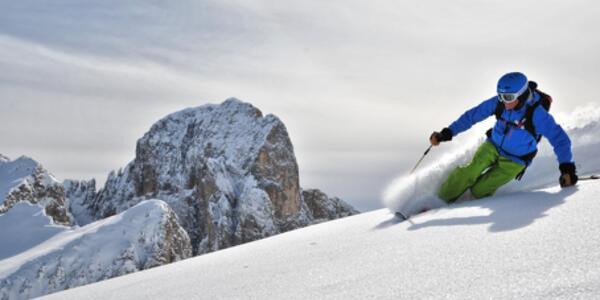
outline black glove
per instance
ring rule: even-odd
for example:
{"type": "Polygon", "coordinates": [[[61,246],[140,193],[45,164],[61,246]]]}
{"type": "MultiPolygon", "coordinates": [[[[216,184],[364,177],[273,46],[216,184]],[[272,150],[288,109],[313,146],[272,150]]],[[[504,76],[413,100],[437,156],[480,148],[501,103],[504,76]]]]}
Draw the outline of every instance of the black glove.
{"type": "Polygon", "coordinates": [[[437,146],[441,142],[449,141],[452,140],[453,135],[451,130],[449,128],[445,128],[440,132],[433,132],[430,137],[430,141],[432,145],[437,146]]]}
{"type": "Polygon", "coordinates": [[[576,184],[578,180],[578,176],[576,174],[576,168],[574,163],[560,163],[559,167],[561,174],[559,181],[562,188],[572,186],[576,184]]]}

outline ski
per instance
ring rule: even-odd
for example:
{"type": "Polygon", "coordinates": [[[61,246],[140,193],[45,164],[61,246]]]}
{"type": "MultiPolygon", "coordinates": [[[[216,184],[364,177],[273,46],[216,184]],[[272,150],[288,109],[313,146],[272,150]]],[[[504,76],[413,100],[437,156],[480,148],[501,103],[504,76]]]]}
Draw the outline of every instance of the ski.
{"type": "Polygon", "coordinates": [[[399,211],[397,211],[394,213],[395,217],[399,218],[401,220],[400,222],[408,221],[410,224],[415,225],[415,224],[410,218],[410,216],[408,216],[403,213],[399,211]]]}

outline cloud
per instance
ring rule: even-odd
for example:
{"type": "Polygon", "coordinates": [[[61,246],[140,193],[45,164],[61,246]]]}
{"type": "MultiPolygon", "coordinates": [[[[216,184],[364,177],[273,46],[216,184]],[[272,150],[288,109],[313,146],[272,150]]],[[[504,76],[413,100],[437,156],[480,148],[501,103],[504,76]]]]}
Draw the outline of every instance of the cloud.
{"type": "MultiPolygon", "coordinates": [[[[556,112],[568,112],[572,107],[595,99],[594,85],[600,77],[600,41],[596,37],[598,6],[586,1],[550,1],[541,6],[536,1],[524,1],[513,4],[502,1],[417,2],[361,1],[184,1],[170,2],[148,1],[54,1],[46,3],[25,0],[5,3],[0,14],[0,102],[0,150],[11,148],[11,157],[33,150],[44,153],[63,145],[62,150],[81,149],[69,155],[82,162],[91,144],[96,149],[116,149],[121,155],[99,152],[94,155],[107,166],[106,173],[131,155],[135,142],[156,120],[173,111],[235,96],[281,118],[289,130],[304,177],[303,181],[351,200],[376,198],[391,174],[412,166],[430,132],[446,126],[468,108],[491,96],[498,77],[507,71],[521,70],[539,81],[540,85],[557,99],[556,112]]],[[[63,171],[57,162],[54,172],[60,175],[63,171]]]]}

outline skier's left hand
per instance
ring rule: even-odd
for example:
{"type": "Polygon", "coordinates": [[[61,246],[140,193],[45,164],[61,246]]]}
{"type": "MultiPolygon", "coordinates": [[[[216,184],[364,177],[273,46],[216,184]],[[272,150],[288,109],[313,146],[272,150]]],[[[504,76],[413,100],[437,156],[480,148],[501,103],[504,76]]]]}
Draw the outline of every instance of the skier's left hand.
{"type": "Polygon", "coordinates": [[[561,175],[559,179],[560,184],[563,188],[575,185],[576,184],[578,180],[578,176],[576,174],[576,168],[574,163],[561,163],[559,167],[560,171],[561,171],[561,175]]]}

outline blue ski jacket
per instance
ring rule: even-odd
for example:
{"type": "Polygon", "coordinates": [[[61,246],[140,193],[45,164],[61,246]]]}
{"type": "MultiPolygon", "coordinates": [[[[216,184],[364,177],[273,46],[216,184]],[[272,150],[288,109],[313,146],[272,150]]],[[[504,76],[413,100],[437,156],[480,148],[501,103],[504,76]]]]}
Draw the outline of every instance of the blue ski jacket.
{"type": "MultiPolygon", "coordinates": [[[[514,110],[503,110],[502,119],[498,119],[493,128],[491,136],[488,139],[497,149],[500,154],[518,163],[525,165],[530,164],[530,161],[526,161],[520,158],[537,150],[537,142],[535,137],[521,126],[519,126],[524,117],[528,105],[532,105],[536,102],[540,100],[540,96],[535,90],[530,100],[518,109],[514,110]]],[[[552,116],[540,105],[534,110],[532,121],[537,133],[547,138],[553,148],[559,163],[572,163],[571,140],[561,126],[557,124],[552,116]]],[[[464,113],[448,127],[454,136],[469,129],[475,124],[486,119],[491,116],[494,116],[499,96],[495,96],[470,109],[464,113]]]]}

